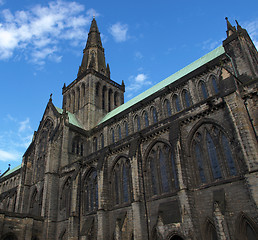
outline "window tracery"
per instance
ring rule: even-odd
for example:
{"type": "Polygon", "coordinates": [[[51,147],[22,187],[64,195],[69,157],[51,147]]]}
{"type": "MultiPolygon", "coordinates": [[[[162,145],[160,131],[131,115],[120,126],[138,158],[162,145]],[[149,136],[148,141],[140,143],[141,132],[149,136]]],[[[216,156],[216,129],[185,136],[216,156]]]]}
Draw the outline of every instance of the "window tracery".
{"type": "Polygon", "coordinates": [[[192,142],[192,152],[194,156],[196,168],[198,169],[198,182],[202,184],[211,182],[216,180],[223,179],[228,177],[237,175],[236,159],[234,159],[232,151],[228,139],[225,134],[220,128],[215,125],[211,124],[203,124],[195,133],[192,142]]]}
{"type": "Polygon", "coordinates": [[[112,179],[113,197],[116,206],[117,205],[123,204],[131,202],[131,173],[129,161],[125,158],[123,157],[118,160],[113,169],[112,175],[113,177],[112,179]]]}
{"type": "Polygon", "coordinates": [[[157,142],[150,150],[147,159],[147,176],[148,182],[149,196],[162,195],[162,194],[175,191],[178,187],[178,183],[176,166],[175,161],[171,147],[167,144],[163,142],[157,142]]]}
{"type": "Polygon", "coordinates": [[[60,210],[67,219],[70,215],[71,199],[71,186],[72,188],[71,178],[69,177],[66,181],[64,185],[63,186],[61,194],[60,205],[60,210]]]}
{"type": "Polygon", "coordinates": [[[167,99],[164,101],[166,112],[167,117],[170,117],[172,114],[171,107],[170,103],[168,99],[167,99]]]}

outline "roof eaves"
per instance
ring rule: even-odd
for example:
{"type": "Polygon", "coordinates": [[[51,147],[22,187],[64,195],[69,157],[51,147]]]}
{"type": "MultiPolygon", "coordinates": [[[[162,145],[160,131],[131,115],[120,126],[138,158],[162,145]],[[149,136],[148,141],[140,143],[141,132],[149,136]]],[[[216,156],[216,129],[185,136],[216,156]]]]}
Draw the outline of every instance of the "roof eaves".
{"type": "Polygon", "coordinates": [[[115,116],[121,112],[127,109],[158,91],[162,89],[172,83],[192,72],[211,61],[225,53],[224,47],[223,46],[219,46],[219,47],[210,52],[192,63],[177,72],[160,82],[144,92],[137,96],[105,115],[102,119],[98,124],[99,125],[103,123],[109,119],[115,116]]]}

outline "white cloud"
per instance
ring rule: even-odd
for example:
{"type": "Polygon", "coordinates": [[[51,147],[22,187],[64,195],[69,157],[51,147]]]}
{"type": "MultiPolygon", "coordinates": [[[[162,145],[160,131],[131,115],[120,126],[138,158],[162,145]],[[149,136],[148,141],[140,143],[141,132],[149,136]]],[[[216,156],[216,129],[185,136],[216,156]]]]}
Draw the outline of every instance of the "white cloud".
{"type": "Polygon", "coordinates": [[[45,59],[49,59],[58,62],[62,59],[61,53],[63,49],[59,49],[59,45],[64,41],[68,42],[66,44],[74,45],[83,40],[85,41],[87,37],[85,27],[90,24],[93,15],[97,16],[99,15],[94,9],[90,9],[85,12],[84,6],[76,2],[58,0],[50,2],[46,5],[37,5],[26,11],[17,11],[13,13],[8,9],[5,9],[0,12],[0,17],[2,14],[2,22],[0,22],[0,60],[8,59],[15,54],[21,54],[20,50],[26,50],[32,58],[32,62],[42,65],[45,59]]]}
{"type": "Polygon", "coordinates": [[[1,7],[4,3],[4,0],[0,0],[0,5],[1,7]]]}
{"type": "Polygon", "coordinates": [[[133,92],[139,92],[143,87],[148,86],[152,84],[152,82],[147,80],[149,78],[148,75],[144,74],[145,73],[141,73],[136,76],[133,76],[133,75],[129,77],[129,86],[127,87],[126,88],[127,97],[131,97],[133,94],[133,92]]]}
{"type": "Polygon", "coordinates": [[[8,152],[0,149],[0,161],[21,161],[21,155],[17,153],[8,152]]]}
{"type": "Polygon", "coordinates": [[[258,19],[255,20],[250,22],[248,22],[243,24],[246,29],[248,32],[253,42],[256,47],[257,50],[258,48],[258,19]]]}
{"type": "Polygon", "coordinates": [[[121,42],[126,41],[128,37],[127,35],[128,29],[128,25],[126,24],[122,24],[119,22],[117,23],[112,25],[109,29],[109,31],[114,38],[116,42],[121,42]]]}
{"type": "Polygon", "coordinates": [[[135,53],[135,58],[138,59],[142,59],[143,57],[142,53],[138,51],[135,53]]]}
{"type": "Polygon", "coordinates": [[[18,128],[19,133],[23,132],[27,130],[31,130],[30,122],[29,118],[26,118],[26,120],[19,122],[19,130],[18,128]]]}

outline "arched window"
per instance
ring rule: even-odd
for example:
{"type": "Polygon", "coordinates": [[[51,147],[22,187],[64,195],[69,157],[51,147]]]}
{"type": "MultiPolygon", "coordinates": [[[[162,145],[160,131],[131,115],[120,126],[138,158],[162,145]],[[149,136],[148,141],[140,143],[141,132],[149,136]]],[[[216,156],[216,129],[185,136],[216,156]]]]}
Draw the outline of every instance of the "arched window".
{"type": "Polygon", "coordinates": [[[116,91],[114,94],[114,105],[117,106],[118,106],[118,93],[116,91]]]}
{"type": "Polygon", "coordinates": [[[148,127],[149,125],[149,121],[148,114],[145,110],[144,113],[144,115],[143,113],[145,123],[145,127],[148,127]]]}
{"type": "Polygon", "coordinates": [[[29,212],[34,215],[38,215],[38,207],[39,209],[38,200],[38,193],[37,189],[35,189],[31,197],[30,206],[29,212]]]}
{"type": "Polygon", "coordinates": [[[124,124],[125,132],[125,136],[128,136],[129,134],[128,124],[125,120],[124,124]]]}
{"type": "Polygon", "coordinates": [[[182,96],[184,97],[182,97],[184,102],[185,107],[187,108],[191,106],[191,99],[187,90],[185,90],[182,92],[182,96]]]}
{"type": "Polygon", "coordinates": [[[115,133],[113,127],[111,130],[111,137],[112,143],[115,143],[115,133]]]}
{"type": "Polygon", "coordinates": [[[121,128],[119,124],[118,126],[118,139],[121,140],[122,138],[121,128]]]}
{"type": "Polygon", "coordinates": [[[111,111],[112,109],[112,101],[111,103],[113,93],[112,89],[109,89],[108,96],[108,111],[111,111]]]}
{"type": "Polygon", "coordinates": [[[105,85],[102,90],[102,109],[104,109],[105,111],[106,107],[106,95],[107,89],[105,85]]]}
{"type": "Polygon", "coordinates": [[[81,103],[81,107],[83,107],[85,103],[85,85],[86,84],[82,83],[81,90],[81,97],[82,95],[81,103]]]}
{"type": "Polygon", "coordinates": [[[195,164],[199,174],[198,179],[199,184],[206,183],[225,178],[237,175],[236,159],[234,159],[228,139],[223,131],[218,127],[212,124],[203,124],[195,133],[193,138],[192,145],[192,152],[195,160],[195,164]]]}
{"type": "Polygon", "coordinates": [[[98,185],[97,176],[97,172],[94,168],[94,170],[91,170],[90,172],[84,180],[83,187],[83,213],[86,214],[90,212],[95,211],[98,209],[98,185]]]}
{"type": "Polygon", "coordinates": [[[72,142],[72,153],[83,156],[83,143],[82,139],[78,136],[74,137],[74,138],[72,142]]]}
{"type": "Polygon", "coordinates": [[[164,102],[165,106],[166,112],[167,117],[170,117],[172,115],[170,102],[169,101],[167,98],[164,102]]]}
{"type": "Polygon", "coordinates": [[[158,121],[158,116],[157,111],[155,107],[152,107],[152,111],[153,123],[157,123],[158,121]]]}
{"type": "Polygon", "coordinates": [[[94,137],[93,142],[93,151],[97,151],[98,149],[98,142],[96,137],[94,137]]]}
{"type": "Polygon", "coordinates": [[[96,87],[95,92],[97,98],[99,95],[100,84],[99,81],[96,85],[96,87]]]}
{"type": "Polygon", "coordinates": [[[80,90],[81,89],[77,88],[77,110],[81,109],[80,108],[80,90]]]}
{"type": "Polygon", "coordinates": [[[175,161],[171,147],[167,144],[163,142],[157,142],[149,151],[147,158],[147,163],[146,167],[147,173],[149,196],[160,195],[166,193],[175,191],[178,187],[178,182],[176,166],[175,161]]]}
{"type": "Polygon", "coordinates": [[[218,240],[218,238],[216,230],[214,224],[213,225],[209,219],[206,224],[206,230],[207,240],[218,240]]]}
{"type": "Polygon", "coordinates": [[[236,239],[247,240],[257,240],[258,238],[258,230],[256,225],[257,225],[254,220],[243,213],[242,212],[239,218],[238,223],[236,227],[237,231],[235,235],[239,237],[236,239]]]}
{"type": "Polygon", "coordinates": [[[211,82],[213,89],[213,90],[216,95],[219,91],[219,90],[216,77],[213,75],[211,77],[211,82]]]}
{"type": "Polygon", "coordinates": [[[179,97],[176,93],[173,97],[173,102],[176,113],[177,112],[181,111],[181,106],[179,97]]]}
{"type": "Polygon", "coordinates": [[[203,100],[208,98],[208,93],[206,85],[203,81],[200,81],[199,85],[200,87],[201,97],[203,100]]]}
{"type": "Polygon", "coordinates": [[[102,134],[100,134],[101,144],[101,148],[104,148],[104,135],[102,134]]]}
{"type": "Polygon", "coordinates": [[[141,129],[141,125],[140,118],[137,114],[135,118],[136,127],[136,131],[140,131],[141,129]]]}
{"type": "Polygon", "coordinates": [[[60,206],[60,210],[63,215],[67,218],[70,216],[71,198],[71,178],[69,177],[66,181],[64,185],[61,193],[60,206]]]}
{"type": "Polygon", "coordinates": [[[113,189],[113,196],[115,204],[116,205],[128,203],[131,201],[131,181],[130,166],[129,162],[126,158],[122,157],[121,157],[114,166],[112,175],[113,177],[112,183],[113,189]]]}

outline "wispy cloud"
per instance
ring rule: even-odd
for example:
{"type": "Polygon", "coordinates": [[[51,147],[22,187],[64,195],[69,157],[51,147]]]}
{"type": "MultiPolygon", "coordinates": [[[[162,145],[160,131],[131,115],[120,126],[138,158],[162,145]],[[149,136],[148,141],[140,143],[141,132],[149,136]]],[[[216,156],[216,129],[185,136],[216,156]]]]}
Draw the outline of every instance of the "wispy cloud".
{"type": "Polygon", "coordinates": [[[24,120],[20,120],[8,114],[4,119],[7,124],[4,131],[0,131],[0,161],[21,161],[22,157],[22,155],[31,142],[33,134],[33,131],[30,124],[30,120],[31,119],[27,118],[24,120]]]}
{"type": "Polygon", "coordinates": [[[0,161],[5,161],[3,162],[10,161],[21,161],[21,157],[19,153],[7,152],[9,151],[1,150],[0,148],[0,161]]]}
{"type": "Polygon", "coordinates": [[[135,58],[138,59],[142,59],[143,58],[143,54],[141,52],[137,51],[136,53],[135,51],[135,58]]]}
{"type": "Polygon", "coordinates": [[[122,42],[127,40],[128,36],[127,34],[128,30],[128,25],[126,24],[122,24],[119,22],[117,23],[112,25],[109,29],[109,31],[113,37],[116,42],[122,42]]]}
{"type": "Polygon", "coordinates": [[[243,25],[247,30],[250,36],[253,41],[253,42],[256,47],[257,50],[258,48],[258,19],[255,20],[250,22],[247,22],[243,24],[243,25]]]}
{"type": "Polygon", "coordinates": [[[133,76],[133,75],[129,77],[129,85],[130,86],[126,87],[127,97],[131,97],[135,92],[138,92],[144,87],[152,84],[152,82],[147,79],[149,79],[148,75],[143,73],[139,73],[137,76],[133,76]]]}
{"type": "Polygon", "coordinates": [[[4,0],[0,0],[0,5],[1,7],[4,3],[4,0]]]}
{"type": "MultiPolygon", "coordinates": [[[[93,8],[86,11],[83,5],[76,2],[58,0],[50,2],[46,5],[37,5],[25,11],[17,11],[13,13],[8,9],[4,9],[0,14],[0,60],[11,58],[14,54],[21,54],[23,49],[24,50],[29,53],[31,61],[41,65],[45,63],[45,59],[49,59],[53,61],[59,62],[62,58],[61,54],[62,50],[58,47],[62,41],[67,41],[67,44],[75,45],[80,43],[81,40],[85,40],[86,37],[85,32],[86,32],[85,27],[90,24],[93,15],[98,16],[98,14],[93,8]]],[[[4,1],[0,0],[0,4],[4,1]]]]}
{"type": "Polygon", "coordinates": [[[220,41],[216,40],[209,39],[205,41],[203,41],[201,47],[202,45],[202,49],[206,50],[210,50],[209,51],[214,49],[219,46],[222,42],[222,40],[218,40],[220,41]]]}

